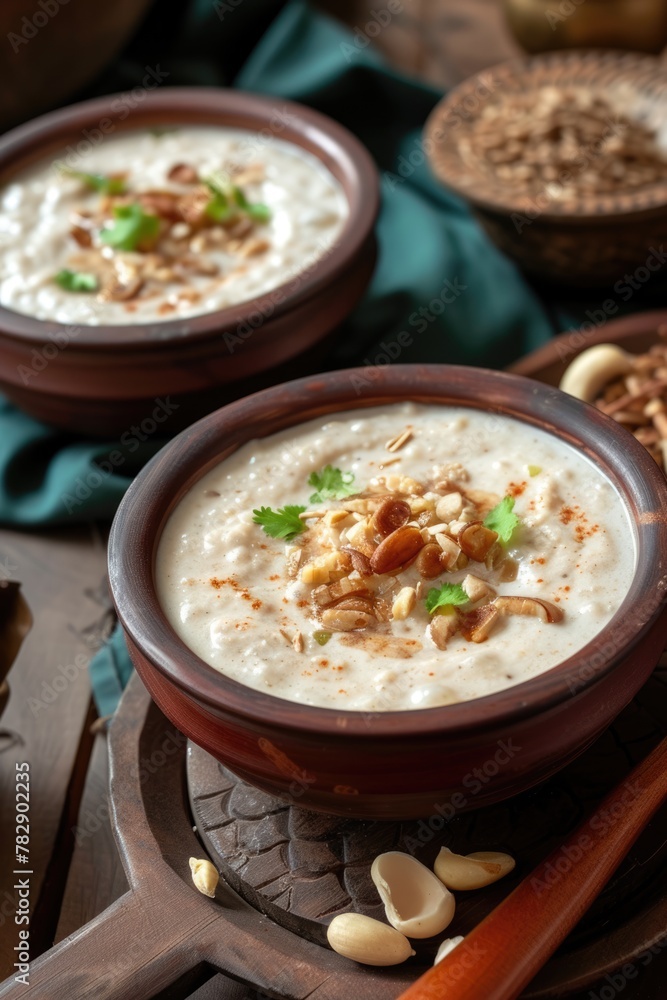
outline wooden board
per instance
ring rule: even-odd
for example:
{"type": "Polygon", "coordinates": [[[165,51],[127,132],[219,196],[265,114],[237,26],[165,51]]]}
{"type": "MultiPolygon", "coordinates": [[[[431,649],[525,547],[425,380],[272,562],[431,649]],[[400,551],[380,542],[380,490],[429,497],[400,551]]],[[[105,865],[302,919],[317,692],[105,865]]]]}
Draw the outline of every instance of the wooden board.
{"type": "MultiPolygon", "coordinates": [[[[103,539],[91,529],[62,531],[37,535],[4,531],[0,536],[0,572],[20,580],[35,622],[8,676],[11,696],[1,721],[0,751],[0,842],[5,846],[0,874],[0,920],[15,931],[14,918],[15,901],[13,868],[14,840],[15,763],[30,763],[31,888],[31,945],[37,955],[53,942],[58,912],[52,901],[62,895],[73,844],[71,830],[75,823],[92,740],[87,731],[92,720],[87,663],[108,625],[109,603],[100,585],[104,575],[105,548],[103,539]]],[[[0,933],[0,977],[6,976],[14,969],[16,933],[0,933]]]]}

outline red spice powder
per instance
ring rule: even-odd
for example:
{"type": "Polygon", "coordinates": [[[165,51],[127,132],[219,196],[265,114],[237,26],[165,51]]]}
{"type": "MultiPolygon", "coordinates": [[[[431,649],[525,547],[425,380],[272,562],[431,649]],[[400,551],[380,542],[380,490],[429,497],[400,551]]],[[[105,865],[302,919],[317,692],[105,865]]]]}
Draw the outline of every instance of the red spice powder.
{"type": "Polygon", "coordinates": [[[510,482],[507,490],[508,494],[514,497],[521,496],[525,490],[527,486],[527,481],[523,481],[520,483],[510,482]]]}

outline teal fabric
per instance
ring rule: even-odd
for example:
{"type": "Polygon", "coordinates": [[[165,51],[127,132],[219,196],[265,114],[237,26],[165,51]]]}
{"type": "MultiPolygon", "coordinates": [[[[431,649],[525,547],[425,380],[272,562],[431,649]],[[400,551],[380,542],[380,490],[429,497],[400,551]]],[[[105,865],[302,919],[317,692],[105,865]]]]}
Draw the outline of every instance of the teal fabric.
{"type": "MultiPolygon", "coordinates": [[[[420,128],[439,95],[435,90],[391,71],[371,47],[360,48],[348,31],[300,2],[288,3],[256,47],[234,83],[240,88],[273,95],[279,108],[282,97],[312,105],[337,119],[361,137],[375,158],[382,177],[383,206],[378,226],[379,258],[375,276],[361,305],[343,326],[327,367],[382,362],[387,353],[396,354],[396,335],[407,330],[410,343],[401,349],[399,361],[455,362],[501,366],[545,341],[552,331],[545,309],[516,268],[491,245],[464,206],[431,179],[419,145],[420,128]]],[[[17,525],[71,524],[92,519],[110,519],[134,474],[165,441],[153,439],[143,443],[115,472],[105,473],[105,455],[120,447],[119,442],[91,443],[68,436],[37,423],[5,403],[0,408],[0,522],[17,525]]],[[[183,45],[193,52],[171,62],[168,84],[222,82],[215,65],[215,45],[234,28],[233,14],[220,18],[210,3],[190,4],[183,31],[183,45]],[[195,45],[205,54],[195,59],[195,45]]],[[[146,61],[126,62],[116,85],[129,86],[143,75],[146,61]]]]}
{"type": "Polygon", "coordinates": [[[105,719],[114,713],[126,685],[132,673],[133,669],[121,629],[117,627],[109,640],[97,653],[89,665],[89,673],[95,702],[99,717],[105,719]]]}
{"type": "MultiPolygon", "coordinates": [[[[274,96],[278,108],[283,97],[313,106],[343,123],[362,139],[374,157],[382,178],[382,209],[378,225],[379,259],[367,296],[341,330],[327,367],[384,363],[386,357],[403,362],[452,362],[502,366],[545,341],[554,332],[542,303],[515,267],[492,246],[462,203],[440,187],[430,176],[420,145],[420,132],[426,117],[441,95],[436,90],[391,71],[371,46],[363,47],[342,27],[296,0],[286,5],[248,59],[234,83],[237,87],[274,96]],[[397,336],[405,330],[404,345],[396,357],[397,336]]],[[[104,456],[122,447],[121,442],[91,443],[40,425],[5,402],[0,407],[0,522],[28,526],[110,519],[135,473],[165,442],[151,439],[124,453],[124,462],[110,471],[104,456]]],[[[223,84],[226,76],[215,55],[219,45],[231,50],[230,35],[243,16],[241,12],[220,16],[225,7],[200,0],[187,7],[172,60],[167,56],[168,84],[223,84]]],[[[132,666],[119,630],[91,663],[91,680],[100,716],[113,713],[132,666]]],[[[143,51],[125,56],[99,86],[104,91],[134,86],[149,64],[164,63],[143,51]]],[[[178,5],[172,0],[174,24],[178,5]]]]}

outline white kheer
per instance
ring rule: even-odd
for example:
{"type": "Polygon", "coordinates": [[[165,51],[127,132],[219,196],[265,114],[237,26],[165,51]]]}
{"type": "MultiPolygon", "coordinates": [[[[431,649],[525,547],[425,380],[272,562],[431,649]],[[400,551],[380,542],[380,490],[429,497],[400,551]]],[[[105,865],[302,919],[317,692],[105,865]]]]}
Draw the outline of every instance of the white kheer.
{"type": "Polygon", "coordinates": [[[237,129],[195,126],[161,131],[134,131],[108,138],[74,161],[44,160],[18,173],[0,193],[0,306],[44,320],[83,325],[150,323],[199,315],[241,303],[296,281],[335,246],[350,210],[340,184],[315,156],[288,142],[237,129]]]}
{"type": "Polygon", "coordinates": [[[158,591],[164,611],[182,640],[205,661],[230,678],[271,695],[311,705],[369,712],[426,708],[486,696],[545,672],[587,644],[616,613],[630,586],[635,566],[635,534],[625,505],[612,484],[591,461],[555,437],[521,422],[476,410],[405,403],[346,412],[315,420],[248,444],[206,474],[177,505],[161,536],[157,561],[158,591]]]}

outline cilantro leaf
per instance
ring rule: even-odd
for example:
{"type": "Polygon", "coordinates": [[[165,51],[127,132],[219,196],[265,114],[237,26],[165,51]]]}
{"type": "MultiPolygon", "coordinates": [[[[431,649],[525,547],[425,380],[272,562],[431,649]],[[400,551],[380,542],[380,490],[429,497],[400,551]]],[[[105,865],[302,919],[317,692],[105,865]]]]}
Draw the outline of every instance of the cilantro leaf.
{"type": "Polygon", "coordinates": [[[340,469],[327,465],[320,473],[312,472],[308,480],[308,484],[317,490],[310,496],[310,503],[316,503],[331,500],[342,499],[355,493],[356,489],[352,484],[355,476],[351,473],[344,473],[340,469]]]}
{"type": "Polygon", "coordinates": [[[207,178],[204,182],[211,192],[212,196],[205,209],[207,215],[216,222],[224,221],[235,214],[235,209],[221,183],[215,178],[207,178]]]}
{"type": "Polygon", "coordinates": [[[249,203],[243,191],[237,186],[233,186],[232,189],[234,199],[238,207],[254,221],[262,223],[268,222],[271,217],[271,211],[264,203],[249,203]]]}
{"type": "Polygon", "coordinates": [[[426,597],[426,608],[430,615],[440,608],[462,605],[469,602],[469,598],[460,584],[445,583],[440,587],[431,588],[426,597]]]}
{"type": "Polygon", "coordinates": [[[131,251],[147,241],[151,241],[159,234],[160,221],[157,216],[145,213],[138,203],[127,204],[115,206],[113,210],[115,221],[112,227],[103,229],[100,234],[102,242],[121,250],[131,251]]]}
{"type": "Polygon", "coordinates": [[[271,507],[263,507],[253,510],[253,522],[260,525],[267,534],[274,538],[281,539],[288,541],[295,537],[306,529],[306,524],[299,518],[299,514],[306,510],[306,506],[294,505],[287,505],[274,511],[271,507]]]}
{"type": "Polygon", "coordinates": [[[514,498],[510,496],[505,496],[487,515],[483,522],[485,527],[496,532],[501,542],[507,544],[520,523],[519,517],[513,513],[515,502],[514,498]]]}
{"type": "Polygon", "coordinates": [[[95,274],[83,272],[78,272],[67,269],[63,269],[56,274],[53,279],[58,285],[66,290],[74,292],[93,292],[97,290],[99,283],[95,274]]]}
{"type": "Polygon", "coordinates": [[[241,188],[232,184],[220,175],[207,178],[203,181],[211,192],[212,197],[206,207],[206,214],[215,221],[219,222],[224,221],[242,212],[254,221],[264,223],[269,221],[271,217],[270,209],[262,203],[250,203],[241,188]]]}
{"type": "Polygon", "coordinates": [[[115,177],[72,170],[64,170],[63,173],[80,181],[90,188],[103,194],[115,195],[124,193],[126,190],[126,183],[124,178],[119,176],[115,177]]]}

